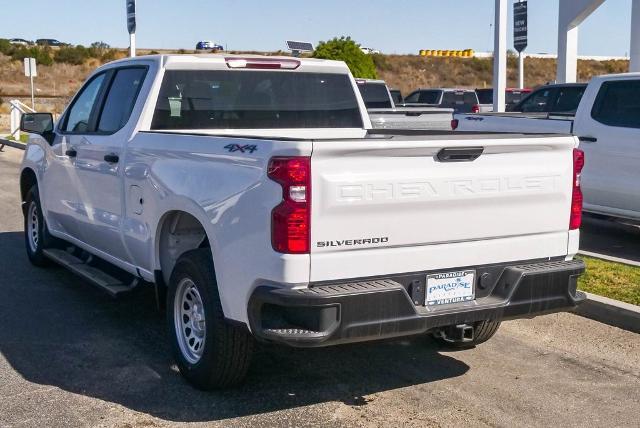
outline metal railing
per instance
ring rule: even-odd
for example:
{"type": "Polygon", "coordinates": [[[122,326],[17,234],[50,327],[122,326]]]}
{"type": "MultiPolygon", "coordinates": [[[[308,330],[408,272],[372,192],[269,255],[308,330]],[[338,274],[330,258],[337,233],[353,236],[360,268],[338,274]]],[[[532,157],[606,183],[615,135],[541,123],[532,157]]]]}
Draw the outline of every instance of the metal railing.
{"type": "Polygon", "coordinates": [[[16,99],[9,101],[10,107],[10,136],[14,137],[16,140],[20,140],[20,123],[22,114],[27,113],[33,113],[36,111],[27,105],[16,99]]]}

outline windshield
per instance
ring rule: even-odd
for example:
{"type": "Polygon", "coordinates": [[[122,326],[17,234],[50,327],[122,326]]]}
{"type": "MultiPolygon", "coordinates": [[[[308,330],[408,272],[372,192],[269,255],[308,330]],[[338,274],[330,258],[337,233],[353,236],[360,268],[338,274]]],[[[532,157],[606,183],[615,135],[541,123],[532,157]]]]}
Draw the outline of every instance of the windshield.
{"type": "Polygon", "coordinates": [[[358,83],[358,87],[362,96],[364,102],[367,108],[393,108],[387,88],[384,83],[358,83]]]}
{"type": "Polygon", "coordinates": [[[363,123],[356,97],[349,77],[345,74],[330,74],[274,71],[234,70],[230,71],[214,70],[169,70],[165,73],[150,129],[274,129],[297,128],[363,128],[363,123]]]}

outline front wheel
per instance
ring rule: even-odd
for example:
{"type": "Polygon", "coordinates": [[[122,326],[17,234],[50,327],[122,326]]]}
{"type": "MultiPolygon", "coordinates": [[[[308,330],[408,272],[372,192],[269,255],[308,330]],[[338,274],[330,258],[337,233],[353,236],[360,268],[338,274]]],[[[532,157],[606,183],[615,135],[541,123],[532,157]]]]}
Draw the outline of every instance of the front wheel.
{"type": "Polygon", "coordinates": [[[225,321],[215,277],[211,253],[208,248],[188,251],[178,259],[170,279],[167,297],[167,321],[172,352],[175,360],[183,376],[197,388],[207,390],[234,386],[242,382],[249,367],[253,346],[253,339],[248,332],[225,321]]]}

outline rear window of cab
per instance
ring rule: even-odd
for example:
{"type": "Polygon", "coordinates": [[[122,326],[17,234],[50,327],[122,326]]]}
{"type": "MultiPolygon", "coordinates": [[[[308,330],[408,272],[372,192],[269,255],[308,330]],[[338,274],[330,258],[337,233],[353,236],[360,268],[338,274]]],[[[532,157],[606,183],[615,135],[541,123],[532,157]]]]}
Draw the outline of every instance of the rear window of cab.
{"type": "Polygon", "coordinates": [[[257,129],[332,128],[363,128],[363,121],[353,86],[347,74],[244,70],[167,70],[164,76],[151,125],[152,130],[183,129],[257,129]]]}

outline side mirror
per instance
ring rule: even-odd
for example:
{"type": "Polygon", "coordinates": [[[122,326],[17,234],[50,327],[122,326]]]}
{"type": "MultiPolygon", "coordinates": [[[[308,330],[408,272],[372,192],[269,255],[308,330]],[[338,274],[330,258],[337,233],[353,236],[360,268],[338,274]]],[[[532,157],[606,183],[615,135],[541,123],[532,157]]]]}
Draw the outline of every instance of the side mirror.
{"type": "Polygon", "coordinates": [[[21,117],[20,126],[20,130],[27,133],[32,133],[41,135],[50,134],[53,132],[53,117],[51,113],[24,113],[21,117]]]}

